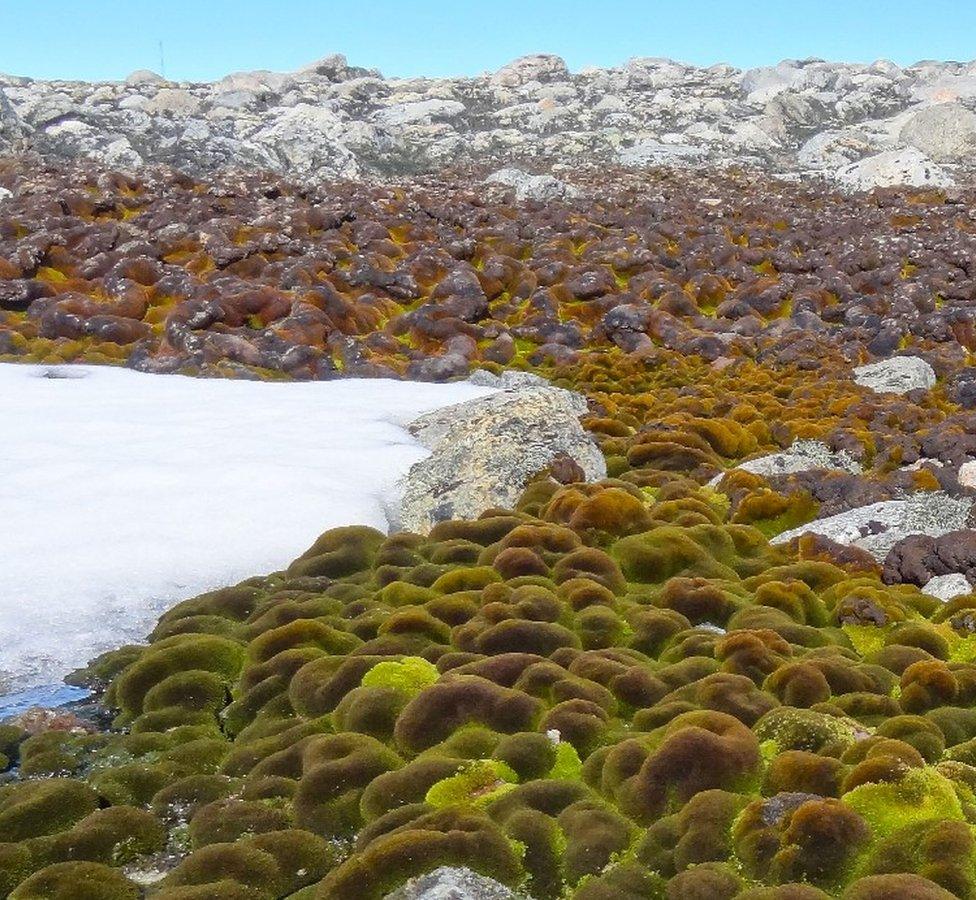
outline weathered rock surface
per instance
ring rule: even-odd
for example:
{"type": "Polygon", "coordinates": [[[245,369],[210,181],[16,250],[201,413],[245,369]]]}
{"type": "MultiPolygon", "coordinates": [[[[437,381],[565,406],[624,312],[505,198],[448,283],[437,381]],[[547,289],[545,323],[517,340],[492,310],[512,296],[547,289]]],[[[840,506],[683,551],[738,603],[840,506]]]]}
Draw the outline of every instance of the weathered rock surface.
{"type": "Polygon", "coordinates": [[[897,357],[858,367],[854,371],[855,382],[878,393],[905,394],[912,390],[928,390],[936,384],[936,374],[931,365],[921,358],[907,356],[897,357]]]}
{"type": "Polygon", "coordinates": [[[466,868],[444,866],[424,875],[415,878],[397,890],[387,895],[386,900],[516,900],[517,895],[505,886],[494,880],[481,875],[466,868]]]}
{"type": "MultiPolygon", "coordinates": [[[[778,453],[770,454],[741,462],[735,468],[763,476],[779,476],[814,470],[833,470],[857,474],[861,473],[861,466],[845,451],[833,452],[824,442],[812,440],[797,440],[786,450],[778,453]]],[[[724,475],[724,472],[708,483],[713,487],[719,483],[724,475]]]]}
{"type": "Polygon", "coordinates": [[[408,429],[432,454],[414,465],[400,485],[400,510],[389,511],[392,526],[426,534],[437,522],[453,518],[475,518],[490,507],[512,508],[530,477],[546,468],[557,455],[566,454],[582,468],[587,480],[598,480],[606,476],[606,463],[594,441],[582,428],[578,419],[586,412],[586,402],[580,395],[549,385],[539,377],[511,372],[495,380],[489,373],[480,373],[475,382],[501,388],[498,393],[431,413],[412,422],[408,429]]]}
{"type": "Polygon", "coordinates": [[[925,186],[940,188],[951,186],[953,181],[946,171],[917,149],[911,147],[885,151],[840,167],[835,176],[840,185],[853,191],[868,191],[876,187],[889,187],[898,185],[925,186]]]}
{"type": "Polygon", "coordinates": [[[959,468],[957,473],[957,477],[960,487],[968,489],[976,489],[976,461],[971,460],[962,464],[959,468]]]}
{"type": "Polygon", "coordinates": [[[956,102],[926,107],[913,114],[902,129],[900,135],[901,140],[916,148],[936,162],[952,163],[970,156],[976,148],[976,115],[960,103],[956,102]]]}
{"type": "Polygon", "coordinates": [[[517,168],[509,167],[497,171],[488,176],[485,182],[503,185],[513,188],[517,199],[543,201],[555,199],[568,199],[579,195],[578,189],[550,175],[531,175],[517,168]]]}
{"type": "Polygon", "coordinates": [[[960,574],[950,574],[933,577],[922,588],[923,592],[946,602],[956,597],[972,593],[973,589],[966,577],[960,574]]]}
{"type": "Polygon", "coordinates": [[[867,65],[796,59],[744,72],[724,64],[702,68],[666,59],[636,58],[616,68],[570,71],[563,60],[550,54],[525,57],[483,76],[450,78],[385,78],[377,71],[352,66],[338,54],[291,73],[238,72],[211,83],[173,83],[152,72],[138,72],[119,82],[87,83],[0,76],[0,153],[26,149],[57,157],[84,156],[128,170],[153,162],[172,164],[196,174],[226,167],[257,166],[309,179],[414,173],[454,164],[545,168],[557,162],[568,165],[693,166],[744,163],[778,173],[805,172],[830,178],[853,190],[897,183],[944,185],[974,172],[971,150],[976,132],[976,63],[924,63],[904,68],[883,60],[867,65]]]}
{"type": "Polygon", "coordinates": [[[781,533],[770,541],[774,544],[783,544],[805,533],[819,534],[840,545],[856,547],[867,551],[879,561],[883,561],[898,542],[912,535],[925,535],[936,537],[964,528],[973,504],[971,500],[948,497],[944,492],[917,493],[905,499],[885,501],[858,508],[833,516],[815,521],[781,533]]]}

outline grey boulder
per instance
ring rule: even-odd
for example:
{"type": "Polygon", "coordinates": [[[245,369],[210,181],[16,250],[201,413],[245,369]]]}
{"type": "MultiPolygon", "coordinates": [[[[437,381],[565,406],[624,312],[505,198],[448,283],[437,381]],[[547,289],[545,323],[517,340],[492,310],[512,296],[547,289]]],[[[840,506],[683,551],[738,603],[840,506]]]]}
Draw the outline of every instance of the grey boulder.
{"type": "Polygon", "coordinates": [[[578,189],[551,175],[533,175],[511,166],[496,171],[486,178],[486,183],[503,185],[514,189],[517,200],[525,200],[545,201],[574,198],[579,195],[578,189]]]}
{"type": "Polygon", "coordinates": [[[875,188],[901,185],[942,188],[954,186],[954,179],[929,157],[913,146],[908,148],[887,150],[842,167],[836,171],[834,177],[841,187],[851,191],[869,191],[875,188]]]}
{"type": "Polygon", "coordinates": [[[944,103],[922,108],[911,116],[902,129],[900,135],[901,141],[916,148],[936,162],[945,163],[959,162],[970,157],[976,148],[976,115],[958,103],[944,103]]]}
{"type": "Polygon", "coordinates": [[[897,357],[854,368],[854,379],[856,383],[868,388],[877,393],[905,394],[910,391],[919,389],[928,390],[936,384],[936,374],[932,366],[919,357],[905,356],[897,357]]]}
{"type": "Polygon", "coordinates": [[[473,382],[499,388],[497,393],[426,414],[409,424],[408,431],[432,454],[414,465],[397,486],[398,500],[386,511],[392,527],[426,534],[438,522],[455,518],[474,518],[493,507],[512,508],[531,476],[546,468],[558,456],[564,454],[580,465],[587,480],[598,480],[606,476],[605,461],[596,444],[580,425],[579,417],[586,413],[586,400],[579,395],[553,386],[536,377],[511,372],[492,383],[490,374],[478,373],[473,382]]]}
{"type": "Polygon", "coordinates": [[[922,592],[946,602],[956,597],[972,593],[973,589],[966,577],[959,573],[952,573],[931,578],[922,588],[922,592]]]}
{"type": "Polygon", "coordinates": [[[782,533],[770,540],[774,544],[782,544],[805,533],[819,534],[841,545],[856,547],[867,551],[880,561],[884,561],[889,551],[901,540],[911,535],[921,534],[936,537],[965,527],[973,504],[971,499],[953,498],[942,492],[921,492],[902,499],[884,501],[853,509],[837,515],[814,521],[782,533]]]}
{"type": "Polygon", "coordinates": [[[387,895],[385,900],[518,900],[518,896],[501,883],[466,868],[443,866],[431,872],[412,879],[403,886],[387,895]]]}
{"type": "MultiPolygon", "coordinates": [[[[799,439],[795,441],[787,450],[740,462],[734,468],[763,476],[775,476],[786,475],[813,470],[834,470],[857,474],[861,472],[861,466],[845,451],[835,453],[825,444],[819,441],[799,439]]],[[[714,487],[720,482],[725,473],[721,473],[709,482],[709,486],[714,487]]]]}

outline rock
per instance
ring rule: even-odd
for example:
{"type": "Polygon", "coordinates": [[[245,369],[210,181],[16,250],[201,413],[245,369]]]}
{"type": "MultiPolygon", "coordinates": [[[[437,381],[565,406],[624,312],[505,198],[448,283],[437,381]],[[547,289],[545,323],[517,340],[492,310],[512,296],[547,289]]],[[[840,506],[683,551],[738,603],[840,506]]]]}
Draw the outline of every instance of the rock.
{"type": "Polygon", "coordinates": [[[707,153],[701,148],[687,144],[670,144],[657,141],[644,141],[620,150],[616,157],[622,165],[632,167],[661,166],[688,166],[703,162],[707,153]]]}
{"type": "Polygon", "coordinates": [[[843,546],[853,546],[870,552],[875,559],[883,561],[898,542],[912,535],[927,535],[936,537],[964,528],[973,504],[971,500],[952,498],[942,492],[916,493],[905,499],[884,501],[853,509],[837,515],[815,521],[777,535],[770,542],[774,544],[783,544],[805,533],[819,534],[843,546]]]}
{"type": "Polygon", "coordinates": [[[970,158],[976,147],[976,114],[958,103],[941,103],[921,109],[906,122],[900,133],[900,140],[914,147],[936,162],[959,162],[970,158]]]}
{"type": "Polygon", "coordinates": [[[195,115],[201,107],[201,101],[192,95],[189,91],[178,88],[162,88],[150,99],[145,104],[145,111],[152,113],[168,113],[180,117],[189,117],[195,115]]]}
{"type": "Polygon", "coordinates": [[[505,185],[514,189],[518,200],[546,201],[567,199],[579,196],[578,189],[550,175],[532,175],[516,168],[508,167],[496,171],[486,178],[487,183],[505,185]]]}
{"type": "Polygon", "coordinates": [[[545,82],[564,79],[570,74],[565,62],[559,56],[548,54],[536,54],[519,58],[497,70],[491,78],[492,83],[500,86],[513,87],[522,85],[534,81],[545,82]]]}
{"type": "Polygon", "coordinates": [[[385,900],[518,900],[518,896],[507,887],[492,879],[474,872],[468,868],[443,866],[429,873],[414,878],[398,889],[386,895],[385,900]]]}
{"type": "Polygon", "coordinates": [[[379,71],[374,69],[367,69],[349,66],[346,56],[340,53],[335,53],[322,58],[298,70],[297,75],[316,75],[321,76],[333,82],[340,82],[368,76],[380,77],[379,71]]]}
{"type": "Polygon", "coordinates": [[[133,86],[157,84],[165,84],[169,82],[164,77],[154,71],[146,69],[141,69],[133,72],[128,75],[124,82],[126,85],[133,86]]]}
{"type": "Polygon", "coordinates": [[[918,357],[901,356],[854,368],[854,379],[856,383],[878,393],[904,394],[912,390],[928,390],[936,385],[936,373],[930,364],[918,357]]]}
{"type": "Polygon", "coordinates": [[[466,108],[463,103],[451,100],[430,99],[421,101],[395,104],[389,107],[382,109],[375,114],[375,119],[379,124],[389,127],[399,127],[419,123],[427,123],[439,119],[451,119],[464,112],[466,108]]]}
{"type": "MultiPolygon", "coordinates": [[[[772,476],[785,475],[817,469],[834,470],[857,474],[861,473],[861,467],[846,451],[832,452],[826,444],[813,440],[797,440],[785,451],[747,460],[736,465],[735,468],[763,476],[772,476]]],[[[715,487],[725,475],[721,473],[709,482],[709,486],[715,487]]]]}
{"type": "Polygon", "coordinates": [[[748,104],[764,105],[781,93],[791,88],[801,77],[801,71],[793,61],[783,61],[775,66],[761,67],[750,69],[742,73],[741,84],[741,90],[748,104]]]}
{"type": "Polygon", "coordinates": [[[92,723],[83,719],[70,710],[35,706],[19,714],[3,719],[0,723],[22,729],[29,734],[34,735],[49,731],[69,732],[75,734],[91,733],[96,730],[92,723]]]}
{"type": "Polygon", "coordinates": [[[960,466],[957,475],[957,479],[961,487],[969,489],[976,489],[976,461],[967,461],[960,466]]]}
{"type": "MultiPolygon", "coordinates": [[[[432,451],[430,457],[415,464],[399,485],[399,508],[389,513],[392,526],[426,534],[436,522],[454,518],[475,518],[490,507],[512,508],[530,477],[548,467],[559,454],[564,454],[579,464],[588,480],[598,480],[606,476],[605,460],[591,437],[582,429],[578,418],[587,412],[586,401],[579,395],[541,382],[539,377],[509,372],[490,386],[500,386],[500,392],[425,415],[409,424],[409,430],[421,444],[432,451]]],[[[489,382],[488,373],[476,375],[475,384],[489,382]]]]}
{"type": "Polygon", "coordinates": [[[346,127],[342,120],[331,110],[306,104],[280,110],[266,126],[250,136],[259,160],[266,159],[269,165],[275,160],[284,160],[287,168],[298,176],[329,177],[355,177],[359,170],[353,154],[343,146],[341,139],[346,127]]]}
{"type": "Polygon", "coordinates": [[[972,593],[973,589],[966,577],[960,574],[950,574],[934,577],[927,582],[922,588],[923,593],[933,596],[943,601],[947,602],[955,597],[972,593]]]}
{"type": "Polygon", "coordinates": [[[435,171],[445,165],[477,166],[489,171],[509,166],[581,165],[756,167],[783,176],[812,172],[856,191],[897,184],[950,186],[955,175],[967,175],[976,115],[967,109],[976,93],[976,75],[957,64],[927,62],[911,67],[786,60],[774,66],[742,72],[724,64],[700,68],[664,59],[633,59],[619,67],[570,73],[561,57],[542,53],[517,59],[493,73],[467,78],[384,79],[378,71],[349,65],[345,57],[335,53],[292,73],[240,72],[210,83],[175,84],[148,70],[133,73],[124,82],[90,83],[3,78],[0,93],[0,154],[25,149],[60,158],[80,156],[111,161],[108,145],[127,168],[167,163],[194,174],[221,169],[264,168],[293,177],[325,179],[435,171]],[[340,127],[328,129],[327,148],[315,132],[294,139],[311,146],[282,153],[268,138],[295,108],[335,119],[340,127]],[[297,157],[325,160],[313,173],[295,163],[297,157]]]}
{"type": "Polygon", "coordinates": [[[952,178],[932,160],[913,146],[905,149],[884,151],[843,167],[834,173],[834,178],[842,187],[856,191],[869,191],[875,188],[905,185],[912,186],[951,187],[954,183],[952,178]]]}

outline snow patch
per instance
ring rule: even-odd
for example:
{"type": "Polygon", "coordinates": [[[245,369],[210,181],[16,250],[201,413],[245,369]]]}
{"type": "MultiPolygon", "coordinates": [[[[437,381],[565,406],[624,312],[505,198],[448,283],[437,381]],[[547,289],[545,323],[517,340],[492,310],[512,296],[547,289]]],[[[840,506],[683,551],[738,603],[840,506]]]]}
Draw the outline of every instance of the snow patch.
{"type": "Polygon", "coordinates": [[[161,612],[182,598],[281,568],[306,549],[323,530],[351,523],[386,529],[384,504],[398,479],[428,453],[402,427],[419,415],[494,392],[468,383],[438,384],[356,379],[325,382],[285,383],[197,379],[91,366],[53,367],[0,364],[0,421],[4,423],[0,454],[0,520],[3,526],[3,564],[0,568],[0,694],[54,682],[102,651],[144,638],[161,612]]]}

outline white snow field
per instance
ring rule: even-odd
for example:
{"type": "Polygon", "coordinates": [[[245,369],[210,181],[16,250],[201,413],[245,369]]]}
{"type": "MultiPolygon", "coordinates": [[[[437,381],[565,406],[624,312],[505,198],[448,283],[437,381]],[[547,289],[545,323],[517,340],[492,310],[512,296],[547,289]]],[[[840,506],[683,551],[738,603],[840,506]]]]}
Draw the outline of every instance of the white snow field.
{"type": "Polygon", "coordinates": [[[324,382],[268,383],[151,375],[107,367],[0,364],[0,694],[54,682],[103,650],[144,638],[160,612],[182,598],[280,568],[306,549],[322,531],[339,525],[366,524],[386,530],[383,502],[396,480],[427,453],[401,426],[419,414],[493,392],[467,383],[433,384],[361,379],[324,382]]]}

